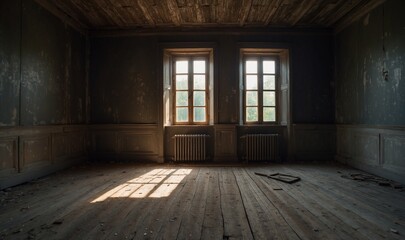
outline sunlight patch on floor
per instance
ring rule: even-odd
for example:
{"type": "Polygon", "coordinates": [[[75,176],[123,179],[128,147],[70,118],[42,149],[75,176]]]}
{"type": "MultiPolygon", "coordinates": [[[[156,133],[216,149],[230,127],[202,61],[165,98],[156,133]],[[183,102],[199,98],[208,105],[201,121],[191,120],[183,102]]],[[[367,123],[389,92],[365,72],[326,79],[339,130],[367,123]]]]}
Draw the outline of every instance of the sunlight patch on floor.
{"type": "Polygon", "coordinates": [[[176,189],[186,176],[191,173],[192,169],[154,169],[145,174],[130,180],[108,191],[92,201],[90,203],[102,202],[110,198],[147,198],[145,197],[155,198],[168,197],[176,189]]]}

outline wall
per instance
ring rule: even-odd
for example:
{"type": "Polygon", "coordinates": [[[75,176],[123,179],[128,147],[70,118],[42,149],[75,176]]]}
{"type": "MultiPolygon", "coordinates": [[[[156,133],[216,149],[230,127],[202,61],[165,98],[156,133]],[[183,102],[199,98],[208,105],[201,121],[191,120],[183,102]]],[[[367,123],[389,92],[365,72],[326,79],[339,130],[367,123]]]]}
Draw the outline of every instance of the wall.
{"type": "Polygon", "coordinates": [[[86,123],[86,53],[86,37],[65,24],[60,20],[31,0],[8,0],[0,2],[0,139],[0,188],[20,183],[70,165],[76,160],[85,156],[86,148],[86,127],[82,124],[86,123]]]}
{"type": "MultiPolygon", "coordinates": [[[[291,107],[292,111],[292,122],[296,128],[297,145],[308,140],[322,142],[322,136],[326,132],[317,128],[306,128],[307,132],[312,129],[312,133],[307,135],[301,134],[299,126],[311,125],[329,125],[334,123],[333,54],[333,35],[329,31],[265,32],[254,33],[241,31],[241,32],[220,33],[216,32],[153,34],[120,36],[98,36],[94,34],[91,38],[90,65],[91,123],[95,125],[104,124],[105,128],[98,128],[91,133],[93,137],[103,136],[103,143],[110,142],[109,148],[114,152],[120,153],[119,145],[107,134],[126,126],[136,129],[146,124],[149,134],[155,134],[158,141],[155,155],[157,161],[161,161],[165,157],[170,159],[172,142],[168,136],[175,134],[176,128],[166,129],[170,134],[164,134],[162,118],[162,91],[163,48],[168,45],[182,47],[182,43],[189,44],[193,42],[195,46],[210,44],[216,46],[214,52],[214,66],[216,73],[214,83],[215,101],[214,106],[215,122],[214,127],[209,130],[219,137],[224,130],[225,141],[236,141],[239,122],[239,47],[245,43],[271,43],[287,46],[290,50],[291,107]]],[[[237,151],[236,147],[221,154],[220,149],[210,149],[211,153],[215,152],[218,159],[237,159],[237,151]]],[[[325,149],[331,149],[326,156],[323,148],[321,158],[331,158],[334,154],[334,141],[325,149]]],[[[225,145],[217,137],[209,146],[218,147],[225,145]]],[[[289,134],[285,130],[281,130],[286,145],[290,144],[289,134]]],[[[135,151],[140,157],[145,149],[139,148],[135,151]]],[[[334,128],[328,132],[330,137],[334,138],[334,128]]],[[[96,147],[92,156],[100,155],[96,147]]],[[[130,140],[137,142],[143,135],[137,137],[130,140]]],[[[312,156],[316,157],[316,146],[312,156]]],[[[276,126],[275,131],[281,131],[276,126]]],[[[132,142],[125,142],[127,146],[132,142]]],[[[133,134],[138,134],[134,129],[133,134]]]]}
{"type": "Polygon", "coordinates": [[[339,159],[357,167],[400,181],[405,182],[405,128],[405,83],[404,79],[405,65],[405,17],[403,13],[405,2],[400,0],[389,0],[362,18],[345,29],[336,36],[336,104],[337,140],[338,155],[339,159]],[[388,78],[384,80],[383,71],[388,71],[388,78]]]}

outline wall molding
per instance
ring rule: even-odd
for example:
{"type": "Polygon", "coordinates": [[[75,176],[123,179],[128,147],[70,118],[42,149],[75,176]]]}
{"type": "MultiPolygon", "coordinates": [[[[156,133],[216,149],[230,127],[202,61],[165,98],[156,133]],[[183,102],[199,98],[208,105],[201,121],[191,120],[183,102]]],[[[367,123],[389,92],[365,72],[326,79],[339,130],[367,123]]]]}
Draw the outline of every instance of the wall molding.
{"type": "Polygon", "coordinates": [[[336,129],[334,124],[293,124],[293,129],[292,138],[289,143],[292,144],[294,156],[294,160],[327,160],[325,161],[333,160],[336,150],[336,129]]]}
{"type": "Polygon", "coordinates": [[[113,159],[126,160],[163,162],[163,156],[160,156],[161,141],[160,132],[157,124],[97,124],[93,125],[89,125],[89,132],[91,141],[90,156],[93,160],[113,159]]]}
{"type": "Polygon", "coordinates": [[[32,126],[4,127],[0,128],[0,189],[26,182],[36,178],[44,176],[72,165],[87,158],[87,127],[84,125],[49,125],[45,126],[32,126]]]}
{"type": "Polygon", "coordinates": [[[400,182],[405,184],[405,127],[395,126],[380,126],[358,125],[337,125],[337,148],[336,159],[339,161],[362,170],[370,172],[386,178],[400,182]]]}

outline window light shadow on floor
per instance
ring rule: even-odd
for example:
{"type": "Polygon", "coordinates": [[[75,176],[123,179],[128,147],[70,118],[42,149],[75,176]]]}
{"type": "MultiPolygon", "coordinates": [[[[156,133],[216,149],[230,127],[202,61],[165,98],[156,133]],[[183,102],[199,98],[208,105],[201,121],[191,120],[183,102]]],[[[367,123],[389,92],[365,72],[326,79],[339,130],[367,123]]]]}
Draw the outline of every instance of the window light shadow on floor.
{"type": "Polygon", "coordinates": [[[103,202],[109,198],[157,198],[168,197],[177,187],[182,181],[185,177],[191,173],[192,169],[154,169],[145,174],[130,180],[108,191],[92,201],[91,203],[103,202]]]}

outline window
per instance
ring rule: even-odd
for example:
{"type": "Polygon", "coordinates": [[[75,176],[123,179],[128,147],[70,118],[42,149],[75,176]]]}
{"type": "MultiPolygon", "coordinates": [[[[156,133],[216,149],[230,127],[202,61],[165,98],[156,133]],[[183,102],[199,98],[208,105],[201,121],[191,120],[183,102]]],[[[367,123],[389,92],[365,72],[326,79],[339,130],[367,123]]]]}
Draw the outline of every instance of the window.
{"type": "Polygon", "coordinates": [[[196,56],[188,57],[180,56],[178,57],[174,57],[173,69],[174,97],[174,114],[175,124],[198,124],[207,123],[208,108],[207,103],[208,94],[207,77],[207,68],[208,56],[196,56]]]}
{"type": "Polygon", "coordinates": [[[213,116],[214,96],[213,88],[214,82],[214,74],[213,67],[214,63],[213,56],[213,48],[193,48],[165,48],[163,52],[163,100],[164,114],[163,116],[164,126],[177,125],[204,125],[213,124],[214,120],[213,116]]]}
{"type": "Polygon", "coordinates": [[[243,73],[244,88],[243,95],[243,113],[245,123],[273,123],[277,122],[277,92],[278,62],[277,58],[273,56],[259,55],[245,55],[243,63],[244,68],[243,73]]]}

